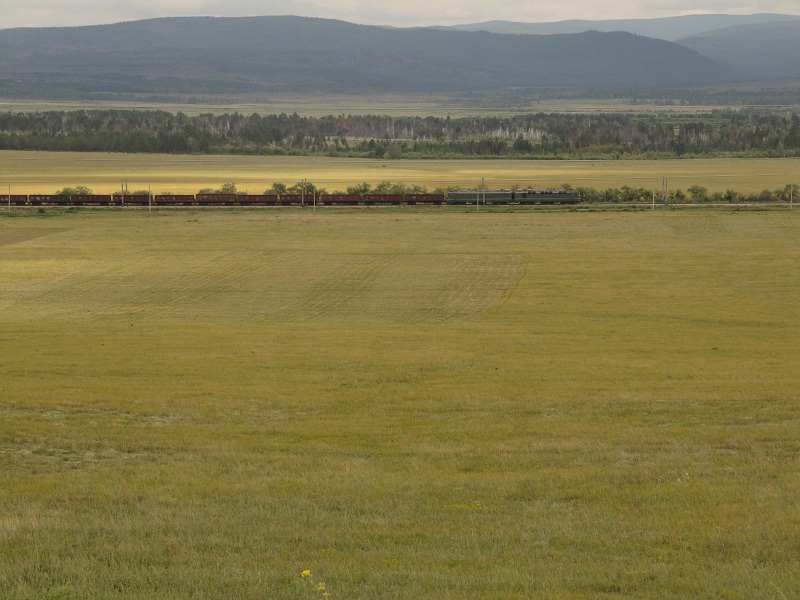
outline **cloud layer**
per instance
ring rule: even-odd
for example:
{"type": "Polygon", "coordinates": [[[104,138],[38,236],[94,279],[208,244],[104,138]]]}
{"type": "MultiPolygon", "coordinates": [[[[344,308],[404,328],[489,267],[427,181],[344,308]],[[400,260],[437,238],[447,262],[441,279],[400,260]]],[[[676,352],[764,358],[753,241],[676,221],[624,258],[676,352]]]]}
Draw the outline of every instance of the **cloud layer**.
{"type": "Polygon", "coordinates": [[[564,0],[559,3],[551,3],[510,0],[498,0],[488,3],[484,0],[325,0],[13,0],[4,0],[0,28],[70,26],[106,23],[169,16],[220,16],[297,15],[340,19],[358,23],[403,26],[468,23],[495,20],[541,22],[574,19],[648,18],[700,13],[752,14],[765,12],[791,14],[800,14],[797,0],[564,0]]]}

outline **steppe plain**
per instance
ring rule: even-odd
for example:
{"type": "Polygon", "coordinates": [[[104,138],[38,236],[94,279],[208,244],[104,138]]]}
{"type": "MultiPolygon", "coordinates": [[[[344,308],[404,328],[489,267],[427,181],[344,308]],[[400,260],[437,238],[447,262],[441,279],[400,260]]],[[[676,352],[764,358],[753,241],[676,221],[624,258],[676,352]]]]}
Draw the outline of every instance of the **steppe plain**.
{"type": "MultiPolygon", "coordinates": [[[[800,598],[800,407],[800,210],[786,207],[622,207],[283,209],[3,209],[2,194],[52,193],[80,184],[104,195],[121,189],[189,193],[230,182],[250,193],[306,179],[330,191],[385,180],[429,187],[573,186],[671,188],[752,193],[800,182],[798,160],[735,159],[648,161],[340,160],[321,157],[182,156],[0,151],[0,599],[194,599],[653,598],[800,598]]],[[[208,112],[470,116],[553,112],[693,112],[718,108],[601,101],[415,96],[331,96],[298,94],[263,98],[132,98],[95,102],[1,100],[0,111],[161,108],[193,115],[208,112]]]]}
{"type": "Polygon", "coordinates": [[[800,595],[800,367],[796,357],[800,326],[800,209],[659,209],[651,211],[407,209],[82,211],[17,210],[0,218],[0,595],[4,598],[606,598],[792,598],[800,595]]]}

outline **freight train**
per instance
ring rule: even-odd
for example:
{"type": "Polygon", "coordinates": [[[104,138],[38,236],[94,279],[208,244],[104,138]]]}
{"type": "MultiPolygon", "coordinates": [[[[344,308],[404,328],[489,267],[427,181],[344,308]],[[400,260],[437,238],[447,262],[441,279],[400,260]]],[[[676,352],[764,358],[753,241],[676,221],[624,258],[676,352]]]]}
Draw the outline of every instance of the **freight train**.
{"type": "Polygon", "coordinates": [[[53,206],[76,207],[190,207],[237,206],[241,207],[258,206],[370,206],[457,205],[539,205],[577,204],[581,200],[579,192],[562,189],[524,189],[520,190],[465,190],[450,192],[446,194],[376,194],[372,193],[358,194],[324,194],[316,196],[308,194],[208,194],[104,195],[92,194],[70,195],[44,195],[40,194],[0,196],[0,203],[6,203],[12,206],[29,206],[42,207],[53,206]]]}

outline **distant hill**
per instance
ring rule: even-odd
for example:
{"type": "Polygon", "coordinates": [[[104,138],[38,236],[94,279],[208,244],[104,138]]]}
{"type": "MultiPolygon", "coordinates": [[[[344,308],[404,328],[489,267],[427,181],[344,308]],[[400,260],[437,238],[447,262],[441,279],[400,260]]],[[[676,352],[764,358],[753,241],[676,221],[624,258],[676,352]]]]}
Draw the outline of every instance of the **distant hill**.
{"type": "Polygon", "coordinates": [[[754,79],[762,80],[767,78],[780,79],[793,79],[800,78],[800,20],[747,25],[727,28],[679,40],[678,43],[730,67],[742,70],[754,79]]]}
{"type": "Polygon", "coordinates": [[[503,34],[530,34],[543,35],[580,33],[591,30],[604,32],[623,31],[669,41],[674,41],[728,27],[766,23],[792,21],[800,22],[800,16],[765,13],[750,15],[704,14],[648,19],[598,20],[573,20],[539,23],[527,23],[503,21],[491,21],[482,23],[458,25],[438,28],[443,29],[466,31],[484,31],[503,34]]]}
{"type": "Polygon", "coordinates": [[[429,92],[557,88],[580,89],[621,89],[680,86],[736,80],[736,68],[725,67],[685,47],[624,32],[539,36],[502,35],[484,32],[442,31],[425,28],[397,29],[355,25],[341,21],[292,17],[213,18],[209,17],[156,19],[99,26],[64,28],[31,28],[0,30],[0,95],[41,96],[103,92],[216,93],[283,91],[378,92],[429,92]]]}

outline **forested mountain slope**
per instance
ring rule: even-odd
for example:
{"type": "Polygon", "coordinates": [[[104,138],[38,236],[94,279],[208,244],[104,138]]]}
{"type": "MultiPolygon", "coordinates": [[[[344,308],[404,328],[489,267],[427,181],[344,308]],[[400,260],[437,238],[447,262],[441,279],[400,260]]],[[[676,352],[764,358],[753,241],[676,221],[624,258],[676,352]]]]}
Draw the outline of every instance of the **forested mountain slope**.
{"type": "Polygon", "coordinates": [[[800,20],[732,27],[680,40],[677,42],[731,68],[737,68],[745,72],[755,80],[787,78],[800,78],[800,20]]]}
{"type": "Polygon", "coordinates": [[[675,44],[622,32],[540,36],[418,29],[388,29],[329,20],[291,17],[215,18],[195,17],[158,19],[89,27],[0,30],[0,96],[87,94],[98,92],[225,93],[265,91],[396,92],[433,92],[508,89],[628,89],[717,83],[737,79],[737,71],[675,44]]]}

